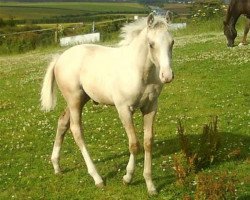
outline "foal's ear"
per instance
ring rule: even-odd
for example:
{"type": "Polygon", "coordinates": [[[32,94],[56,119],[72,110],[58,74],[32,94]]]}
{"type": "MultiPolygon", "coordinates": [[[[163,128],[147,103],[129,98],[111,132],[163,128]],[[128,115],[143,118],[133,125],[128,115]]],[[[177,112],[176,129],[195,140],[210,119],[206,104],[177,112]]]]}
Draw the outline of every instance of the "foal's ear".
{"type": "Polygon", "coordinates": [[[171,23],[173,19],[173,12],[172,12],[168,10],[166,13],[165,20],[166,18],[167,23],[171,23]]]}
{"type": "Polygon", "coordinates": [[[148,27],[152,27],[154,20],[154,16],[152,12],[151,12],[148,17],[147,22],[148,27]]]}

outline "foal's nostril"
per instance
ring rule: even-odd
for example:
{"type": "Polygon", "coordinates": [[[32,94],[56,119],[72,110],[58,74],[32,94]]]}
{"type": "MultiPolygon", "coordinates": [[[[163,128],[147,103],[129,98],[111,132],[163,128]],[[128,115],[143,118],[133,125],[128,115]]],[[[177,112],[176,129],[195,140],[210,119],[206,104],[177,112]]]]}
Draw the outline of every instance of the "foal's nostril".
{"type": "Polygon", "coordinates": [[[160,74],[160,78],[163,84],[164,83],[170,83],[174,78],[174,74],[172,71],[171,74],[168,74],[163,72],[161,73],[160,74]]]}
{"type": "Polygon", "coordinates": [[[161,73],[161,78],[164,79],[164,73],[161,73]]]}

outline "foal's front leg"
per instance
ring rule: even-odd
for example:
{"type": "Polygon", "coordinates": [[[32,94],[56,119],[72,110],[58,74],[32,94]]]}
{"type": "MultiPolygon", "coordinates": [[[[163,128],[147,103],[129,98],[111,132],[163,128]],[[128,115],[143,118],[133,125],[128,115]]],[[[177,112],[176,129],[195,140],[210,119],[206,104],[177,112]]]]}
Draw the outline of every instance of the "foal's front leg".
{"type": "Polygon", "coordinates": [[[123,180],[124,183],[127,184],[131,182],[132,181],[132,177],[134,173],[135,169],[135,164],[136,154],[137,154],[139,150],[139,145],[140,147],[138,140],[136,136],[135,130],[133,122],[132,114],[133,114],[129,108],[130,107],[124,106],[116,106],[117,110],[118,110],[119,116],[122,122],[127,134],[129,142],[129,146],[130,156],[129,161],[126,168],[126,175],[124,175],[123,180]]]}
{"type": "Polygon", "coordinates": [[[144,168],[143,175],[145,179],[149,195],[153,195],[157,194],[157,192],[152,180],[152,155],[153,135],[153,124],[155,115],[157,111],[157,103],[155,102],[152,106],[141,109],[143,115],[144,125],[144,149],[145,153],[144,162],[144,168]]]}

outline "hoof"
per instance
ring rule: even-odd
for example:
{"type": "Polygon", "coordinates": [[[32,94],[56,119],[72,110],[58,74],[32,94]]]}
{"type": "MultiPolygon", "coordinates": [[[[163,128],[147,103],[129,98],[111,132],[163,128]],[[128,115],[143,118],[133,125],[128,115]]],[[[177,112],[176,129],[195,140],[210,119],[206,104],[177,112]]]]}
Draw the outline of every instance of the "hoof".
{"type": "Polygon", "coordinates": [[[63,173],[59,170],[54,172],[56,176],[57,175],[61,175],[63,173]]]}
{"type": "Polygon", "coordinates": [[[131,182],[131,178],[129,181],[126,177],[126,174],[123,178],[123,184],[125,185],[129,185],[131,182]]]}
{"type": "Polygon", "coordinates": [[[102,182],[101,182],[95,185],[97,186],[95,187],[102,188],[106,185],[102,182]]]}
{"type": "Polygon", "coordinates": [[[127,182],[127,181],[123,179],[123,184],[125,185],[129,185],[130,182],[127,182]]]}
{"type": "Polygon", "coordinates": [[[158,192],[155,190],[151,190],[153,191],[148,191],[149,196],[154,196],[158,195],[158,192]]]}

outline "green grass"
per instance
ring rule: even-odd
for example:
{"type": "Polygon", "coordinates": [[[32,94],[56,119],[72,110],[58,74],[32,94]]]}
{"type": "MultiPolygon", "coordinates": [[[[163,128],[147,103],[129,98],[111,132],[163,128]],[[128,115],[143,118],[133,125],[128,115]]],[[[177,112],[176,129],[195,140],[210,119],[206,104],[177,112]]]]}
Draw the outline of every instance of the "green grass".
{"type": "Polygon", "coordinates": [[[137,13],[146,12],[147,10],[143,5],[135,3],[105,3],[97,2],[93,3],[89,2],[60,2],[52,3],[54,2],[38,3],[16,3],[18,2],[12,3],[6,3],[0,2],[0,18],[5,19],[9,19],[10,17],[14,17],[14,19],[37,19],[53,17],[57,16],[78,15],[90,14],[109,13],[137,13]]]}
{"type": "MultiPolygon", "coordinates": [[[[73,141],[71,134],[67,134],[62,150],[61,163],[64,173],[58,176],[54,175],[50,159],[54,139],[57,120],[65,105],[61,97],[54,112],[46,113],[40,112],[39,97],[42,81],[46,67],[53,54],[64,51],[61,49],[38,50],[24,54],[8,56],[0,56],[0,147],[1,151],[0,174],[0,199],[132,199],[147,199],[146,186],[142,175],[143,167],[143,152],[138,156],[136,172],[133,182],[130,186],[124,186],[121,182],[128,159],[128,149],[127,138],[114,107],[94,106],[90,103],[83,109],[86,144],[101,174],[106,180],[107,186],[102,190],[95,187],[92,179],[88,174],[80,152],[73,141]]],[[[159,99],[159,110],[155,124],[155,140],[153,157],[153,176],[159,195],[151,199],[181,199],[186,194],[193,194],[195,188],[177,186],[173,168],[173,154],[180,152],[176,127],[178,118],[182,118],[185,126],[190,135],[191,141],[194,147],[203,125],[209,121],[211,115],[219,115],[219,130],[222,136],[221,159],[204,171],[211,172],[227,172],[234,174],[239,181],[237,185],[237,194],[240,199],[248,199],[250,189],[248,184],[249,178],[250,127],[250,84],[249,77],[250,73],[249,46],[231,48],[227,48],[225,38],[221,32],[208,32],[203,34],[189,35],[176,33],[173,60],[175,79],[173,83],[166,85],[159,99]],[[230,152],[240,147],[242,156],[232,159],[227,156],[230,152]]],[[[140,114],[136,112],[135,117],[136,128],[141,142],[143,138],[140,114]]]]}
{"type": "MultiPolygon", "coordinates": [[[[214,32],[223,32],[223,20],[225,20],[225,16],[220,16],[222,17],[216,17],[211,20],[205,21],[206,20],[202,20],[186,19],[185,20],[179,19],[174,19],[174,22],[185,22],[187,23],[187,27],[188,28],[179,30],[176,34],[177,36],[186,35],[191,35],[203,33],[214,32]]],[[[237,32],[243,32],[247,19],[246,17],[242,16],[240,16],[240,17],[236,24],[236,28],[237,32]]]]}

